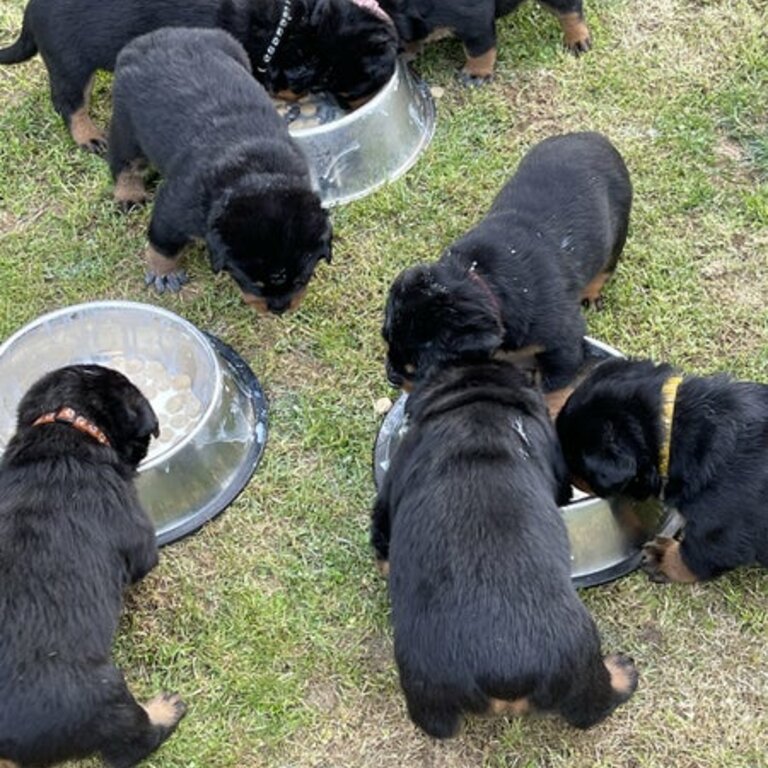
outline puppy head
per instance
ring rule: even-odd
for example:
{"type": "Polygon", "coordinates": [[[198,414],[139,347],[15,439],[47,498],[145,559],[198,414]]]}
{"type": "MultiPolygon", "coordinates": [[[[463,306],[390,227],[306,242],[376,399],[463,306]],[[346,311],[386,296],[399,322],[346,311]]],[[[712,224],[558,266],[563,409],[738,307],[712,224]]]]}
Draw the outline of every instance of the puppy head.
{"type": "Polygon", "coordinates": [[[358,102],[371,96],[387,83],[394,73],[398,48],[398,37],[394,26],[390,21],[359,5],[353,0],[315,0],[310,22],[318,47],[323,53],[320,69],[321,88],[332,93],[348,104],[358,102]]]}
{"type": "Polygon", "coordinates": [[[72,365],[49,372],[32,385],[19,403],[17,431],[31,427],[37,418],[65,407],[71,408],[102,430],[121,459],[134,469],[147,454],[150,436],[159,436],[158,419],[149,402],[132,382],[119,372],[99,365],[72,365]]]}
{"type": "Polygon", "coordinates": [[[213,208],[206,238],[214,271],[224,270],[230,273],[242,290],[245,301],[259,309],[279,314],[297,307],[320,259],[331,261],[332,226],[327,211],[322,208],[318,196],[309,190],[292,190],[280,190],[259,194],[245,194],[227,197],[213,208]]]}
{"type": "Polygon", "coordinates": [[[642,361],[615,360],[601,364],[573,393],[557,417],[556,426],[566,462],[576,484],[584,486],[603,497],[621,493],[640,499],[656,496],[661,492],[662,482],[658,469],[659,442],[657,433],[659,420],[658,395],[661,386],[669,366],[658,366],[642,361]]]}
{"type": "Polygon", "coordinates": [[[396,278],[390,289],[386,307],[382,335],[388,346],[386,366],[388,378],[393,385],[405,387],[422,376],[429,367],[455,362],[467,362],[487,360],[502,344],[502,334],[497,318],[484,293],[473,280],[463,277],[459,279],[449,277],[439,263],[432,265],[421,265],[407,269],[396,278]]]}

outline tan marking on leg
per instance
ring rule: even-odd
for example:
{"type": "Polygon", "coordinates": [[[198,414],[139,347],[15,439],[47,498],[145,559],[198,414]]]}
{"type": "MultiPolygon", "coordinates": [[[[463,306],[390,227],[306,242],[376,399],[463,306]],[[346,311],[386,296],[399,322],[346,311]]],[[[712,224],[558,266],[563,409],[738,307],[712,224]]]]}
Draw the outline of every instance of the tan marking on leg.
{"type": "Polygon", "coordinates": [[[551,420],[554,421],[574,390],[574,385],[569,385],[564,388],[547,393],[544,396],[551,420]]]}
{"type": "Polygon", "coordinates": [[[384,578],[388,578],[390,569],[389,561],[387,560],[376,559],[375,563],[378,571],[380,575],[384,578]]]}
{"type": "Polygon", "coordinates": [[[617,654],[612,654],[604,658],[603,662],[610,675],[611,687],[616,691],[622,694],[629,694],[635,689],[637,681],[636,671],[634,667],[617,654]]]}
{"type": "Polygon", "coordinates": [[[289,306],[286,312],[291,312],[295,311],[299,307],[303,300],[305,296],[307,291],[307,287],[305,286],[292,296],[292,298],[289,306]]]}
{"type": "Polygon", "coordinates": [[[241,290],[241,295],[244,302],[261,314],[266,315],[270,313],[267,305],[267,301],[263,297],[254,295],[254,294],[241,290]]]}
{"type": "Polygon", "coordinates": [[[564,35],[564,43],[567,48],[574,53],[585,52],[591,47],[591,40],[589,30],[582,16],[576,12],[558,14],[558,18],[564,35]]]}
{"type": "Polygon", "coordinates": [[[662,575],[669,581],[680,583],[694,583],[698,581],[698,577],[689,569],[683,561],[681,554],[679,541],[669,537],[656,536],[652,541],[643,546],[643,553],[646,559],[643,567],[652,577],[662,575]]]}
{"type": "Polygon", "coordinates": [[[122,207],[128,207],[132,205],[139,205],[143,203],[147,200],[147,194],[142,173],[143,163],[138,160],[134,160],[124,169],[119,173],[115,183],[115,187],[113,195],[116,202],[122,207]]]}
{"type": "Polygon", "coordinates": [[[495,47],[485,53],[477,57],[472,57],[467,54],[467,58],[463,70],[466,74],[475,77],[485,78],[493,76],[496,58],[496,50],[495,47]]]}
{"type": "Polygon", "coordinates": [[[18,764],[11,761],[10,760],[0,759],[0,768],[21,768],[18,764]]]}
{"type": "Polygon", "coordinates": [[[153,725],[159,725],[168,728],[175,726],[184,714],[186,710],[186,706],[178,694],[161,693],[142,706],[153,725]]]}
{"type": "Polygon", "coordinates": [[[106,147],[106,138],[104,133],[96,127],[89,115],[89,102],[94,80],[93,75],[89,80],[85,89],[83,106],[71,114],[69,126],[72,137],[79,146],[90,151],[103,151],[106,147]]]}
{"type": "Polygon", "coordinates": [[[505,700],[490,698],[490,705],[488,710],[488,714],[493,715],[502,715],[521,716],[527,714],[532,710],[532,706],[527,698],[523,698],[512,700],[505,700]]]}
{"type": "Polygon", "coordinates": [[[156,275],[161,277],[171,273],[176,269],[181,258],[181,254],[174,257],[167,257],[160,253],[150,244],[146,250],[146,260],[148,269],[156,275]]]}
{"type": "Polygon", "coordinates": [[[600,309],[602,302],[602,290],[605,285],[612,275],[612,272],[600,272],[583,288],[581,295],[582,304],[586,303],[592,308],[600,309]]]}
{"type": "Polygon", "coordinates": [[[414,388],[414,383],[412,380],[404,379],[401,384],[401,389],[406,393],[411,393],[414,388]]]}

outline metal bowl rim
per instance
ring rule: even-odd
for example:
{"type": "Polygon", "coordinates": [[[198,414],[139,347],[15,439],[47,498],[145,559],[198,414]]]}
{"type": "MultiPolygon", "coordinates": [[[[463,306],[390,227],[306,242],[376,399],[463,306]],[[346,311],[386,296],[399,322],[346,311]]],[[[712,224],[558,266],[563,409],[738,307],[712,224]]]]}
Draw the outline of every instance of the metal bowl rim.
{"type": "Polygon", "coordinates": [[[170,455],[174,454],[192,442],[208,421],[216,404],[220,401],[223,384],[221,371],[214,349],[206,337],[191,323],[176,313],[154,305],[123,300],[102,300],[67,306],[39,316],[15,332],[0,345],[0,359],[21,339],[42,326],[77,312],[94,313],[104,309],[139,311],[157,315],[180,326],[190,333],[202,349],[209,362],[209,368],[215,372],[212,392],[210,400],[193,429],[179,441],[169,446],[149,460],[141,462],[137,471],[142,472],[167,461],[170,455]]]}

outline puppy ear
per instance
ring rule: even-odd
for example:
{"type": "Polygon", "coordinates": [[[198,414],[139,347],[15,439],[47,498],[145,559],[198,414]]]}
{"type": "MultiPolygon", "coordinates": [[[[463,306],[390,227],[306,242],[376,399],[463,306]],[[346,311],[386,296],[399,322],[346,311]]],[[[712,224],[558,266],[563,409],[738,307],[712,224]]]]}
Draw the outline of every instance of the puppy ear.
{"type": "Polygon", "coordinates": [[[142,396],[139,402],[126,407],[126,417],[127,421],[133,428],[134,437],[143,439],[150,436],[159,437],[159,421],[151,405],[147,399],[142,396]]]}

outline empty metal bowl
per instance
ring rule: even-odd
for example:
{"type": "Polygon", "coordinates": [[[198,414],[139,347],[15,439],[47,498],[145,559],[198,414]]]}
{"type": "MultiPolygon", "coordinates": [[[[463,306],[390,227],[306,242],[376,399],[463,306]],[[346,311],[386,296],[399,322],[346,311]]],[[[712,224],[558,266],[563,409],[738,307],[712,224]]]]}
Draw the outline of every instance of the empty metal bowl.
{"type": "MultiPolygon", "coordinates": [[[[571,576],[576,587],[586,587],[608,582],[631,572],[640,564],[642,544],[657,535],[673,535],[680,527],[681,519],[676,512],[655,499],[640,502],[624,497],[602,498],[585,495],[574,488],[574,501],[562,508],[571,546],[571,576]]],[[[407,395],[402,395],[388,412],[381,426],[374,447],[373,468],[376,487],[380,487],[403,433],[407,395]]],[[[586,370],[608,357],[622,357],[621,353],[606,344],[590,338],[585,338],[586,370]]]]}
{"type": "Polygon", "coordinates": [[[263,453],[267,434],[267,407],[260,385],[247,365],[223,342],[202,332],[176,314],[154,306],[122,301],[102,301],[68,307],[42,316],[12,335],[0,348],[0,455],[15,430],[17,404],[29,387],[44,373],[67,364],[96,363],[122,370],[149,398],[160,420],[160,439],[151,441],[149,453],[139,467],[136,484],[141,501],[155,524],[159,544],[169,543],[193,531],[228,506],[250,479],[263,453]]]}
{"type": "Polygon", "coordinates": [[[299,120],[289,126],[289,131],[308,158],[314,185],[325,206],[332,206],[361,198],[405,173],[413,164],[432,138],[435,124],[435,106],[428,87],[416,77],[402,60],[398,60],[394,74],[388,83],[371,99],[359,108],[325,124],[306,128],[299,120]]]}

